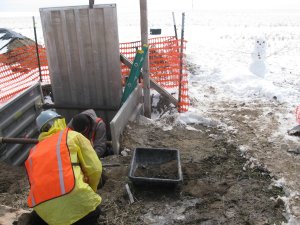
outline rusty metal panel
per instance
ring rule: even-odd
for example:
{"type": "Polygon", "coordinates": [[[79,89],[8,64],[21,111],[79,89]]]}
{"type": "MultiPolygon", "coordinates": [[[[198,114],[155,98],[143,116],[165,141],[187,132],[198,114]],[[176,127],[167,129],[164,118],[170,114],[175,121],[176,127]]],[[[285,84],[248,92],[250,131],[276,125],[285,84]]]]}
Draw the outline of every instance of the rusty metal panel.
{"type": "MultiPolygon", "coordinates": [[[[35,122],[36,117],[41,111],[41,107],[40,107],[43,102],[43,98],[40,84],[37,83],[8,102],[0,108],[0,136],[3,137],[26,138],[32,138],[37,137],[38,131],[35,122]]],[[[32,146],[28,144],[24,145],[20,144],[1,144],[0,149],[0,153],[1,159],[12,165],[20,165],[24,162],[28,155],[29,151],[32,146]]]]}
{"type": "MultiPolygon", "coordinates": [[[[54,8],[44,8],[40,9],[42,25],[49,65],[50,76],[55,104],[60,105],[76,106],[90,108],[99,108],[103,106],[111,108],[119,108],[122,92],[118,30],[116,4],[108,4],[106,5],[96,5],[91,9],[87,6],[62,7],[54,8]]],[[[107,125],[116,113],[116,111],[106,111],[96,110],[96,113],[104,119],[107,125]]],[[[75,114],[81,112],[78,110],[61,110],[57,110],[61,115],[65,116],[68,122],[75,114]]]]}

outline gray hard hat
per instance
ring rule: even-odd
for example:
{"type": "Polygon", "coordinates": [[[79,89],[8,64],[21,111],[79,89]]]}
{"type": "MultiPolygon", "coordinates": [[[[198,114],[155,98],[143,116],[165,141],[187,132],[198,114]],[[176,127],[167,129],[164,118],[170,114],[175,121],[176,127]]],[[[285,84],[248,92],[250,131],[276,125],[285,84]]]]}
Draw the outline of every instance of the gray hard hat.
{"type": "Polygon", "coordinates": [[[50,110],[45,110],[47,111],[42,111],[36,119],[36,123],[39,131],[41,131],[44,125],[45,125],[51,121],[52,121],[57,118],[61,118],[61,115],[60,115],[54,111],[50,110]]]}

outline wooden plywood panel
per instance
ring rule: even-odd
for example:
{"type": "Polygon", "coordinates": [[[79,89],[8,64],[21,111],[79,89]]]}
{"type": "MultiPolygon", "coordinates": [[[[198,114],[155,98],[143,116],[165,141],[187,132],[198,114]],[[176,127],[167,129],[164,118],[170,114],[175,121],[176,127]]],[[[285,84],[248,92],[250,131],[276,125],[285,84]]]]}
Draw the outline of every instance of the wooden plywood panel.
{"type": "MultiPolygon", "coordinates": [[[[86,106],[92,108],[104,106],[114,108],[119,106],[122,93],[120,64],[119,55],[119,42],[118,38],[116,4],[110,4],[108,5],[95,5],[92,10],[87,6],[48,8],[40,9],[43,30],[49,64],[49,68],[55,104],[62,105],[86,106]]],[[[108,125],[116,112],[97,111],[98,115],[104,118],[108,125]]],[[[80,110],[60,110],[59,112],[69,120],[73,116],[80,110]]]]}
{"type": "Polygon", "coordinates": [[[136,116],[140,114],[141,113],[143,109],[142,100],[142,89],[140,85],[137,85],[137,86],[126,101],[125,102],[110,123],[111,132],[112,140],[112,145],[114,153],[115,154],[119,154],[120,148],[120,141],[119,143],[120,136],[129,120],[134,120],[136,116]]]}

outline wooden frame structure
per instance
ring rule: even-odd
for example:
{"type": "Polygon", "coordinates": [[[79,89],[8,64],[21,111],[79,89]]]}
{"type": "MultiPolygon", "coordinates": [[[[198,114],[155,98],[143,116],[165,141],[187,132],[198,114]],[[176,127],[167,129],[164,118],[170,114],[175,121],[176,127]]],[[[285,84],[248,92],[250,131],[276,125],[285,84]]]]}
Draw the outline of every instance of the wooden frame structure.
{"type": "MultiPolygon", "coordinates": [[[[119,108],[122,93],[121,72],[120,67],[118,30],[116,4],[104,4],[102,5],[94,5],[92,9],[88,6],[83,6],[48,8],[42,8],[40,11],[49,67],[50,76],[55,104],[73,106],[75,109],[57,109],[61,115],[65,116],[68,121],[83,108],[119,108]]],[[[116,111],[96,110],[97,115],[103,118],[108,125],[116,113],[116,111]]]]}

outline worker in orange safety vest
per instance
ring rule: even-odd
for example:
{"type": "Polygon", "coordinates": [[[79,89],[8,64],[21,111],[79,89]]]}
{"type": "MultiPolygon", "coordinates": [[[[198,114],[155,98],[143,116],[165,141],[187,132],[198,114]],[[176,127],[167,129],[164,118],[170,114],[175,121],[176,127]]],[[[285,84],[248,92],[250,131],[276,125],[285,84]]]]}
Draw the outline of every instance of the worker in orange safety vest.
{"type": "Polygon", "coordinates": [[[106,126],[102,118],[98,117],[93,109],[88,109],[74,116],[68,125],[68,127],[82,134],[87,138],[89,139],[99,158],[102,158],[106,156],[114,154],[113,153],[113,152],[106,144],[107,139],[106,135],[106,126]]]}
{"type": "Polygon", "coordinates": [[[68,225],[72,224],[81,225],[96,225],[100,212],[101,197],[96,193],[102,172],[102,165],[88,139],[78,132],[70,130],[66,125],[65,119],[55,112],[50,110],[45,110],[35,119],[40,132],[39,143],[31,149],[28,158],[25,163],[30,185],[30,189],[28,197],[28,205],[34,209],[31,218],[30,225],[41,225],[45,224],[54,225],[68,225]]]}

